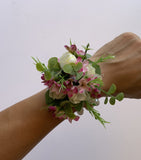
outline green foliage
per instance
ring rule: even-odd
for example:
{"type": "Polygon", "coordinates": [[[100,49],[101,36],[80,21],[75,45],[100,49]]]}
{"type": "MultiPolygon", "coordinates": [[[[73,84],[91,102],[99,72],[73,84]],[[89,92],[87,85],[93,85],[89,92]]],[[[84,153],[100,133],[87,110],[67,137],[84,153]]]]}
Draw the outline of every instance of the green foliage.
{"type": "Polygon", "coordinates": [[[90,60],[88,60],[92,65],[95,69],[95,72],[100,75],[101,75],[101,71],[100,67],[97,63],[90,60]]]}
{"type": "Polygon", "coordinates": [[[62,91],[60,90],[66,89],[66,86],[64,84],[65,80],[64,76],[60,75],[59,76],[59,81],[57,83],[61,84],[61,86],[59,90],[60,93],[62,91]]]}
{"type": "Polygon", "coordinates": [[[32,59],[34,60],[36,67],[37,70],[41,72],[43,72],[47,70],[47,68],[43,62],[42,64],[38,58],[36,60],[33,56],[32,59]]]}
{"type": "Polygon", "coordinates": [[[116,85],[114,84],[112,84],[107,93],[110,95],[114,93],[115,93],[116,89],[116,85]]]}
{"type": "Polygon", "coordinates": [[[89,59],[87,58],[93,57],[89,54],[86,54],[86,58],[89,59]]]}
{"type": "Polygon", "coordinates": [[[100,85],[101,86],[97,88],[100,88],[102,85],[103,87],[103,82],[101,78],[97,78],[95,79],[90,81],[89,83],[95,83],[100,85]]]}
{"type": "Polygon", "coordinates": [[[83,74],[83,72],[79,72],[77,73],[76,74],[76,80],[78,80],[82,78],[83,74]]]}
{"type": "Polygon", "coordinates": [[[73,67],[74,71],[76,71],[76,72],[80,70],[82,67],[82,63],[80,62],[79,61],[76,65],[74,62],[73,67]]]}
{"type": "Polygon", "coordinates": [[[50,80],[52,76],[51,77],[51,72],[49,70],[45,70],[44,73],[45,78],[46,80],[50,80]]]}
{"type": "Polygon", "coordinates": [[[91,115],[95,117],[96,120],[100,120],[99,121],[105,128],[105,123],[111,123],[106,121],[100,116],[100,114],[96,109],[92,108],[91,104],[90,106],[88,102],[84,102],[86,103],[86,108],[90,113],[91,115]]]}
{"type": "Polygon", "coordinates": [[[115,97],[118,101],[122,101],[124,97],[124,93],[120,92],[122,93],[120,93],[115,97]]]}
{"type": "Polygon", "coordinates": [[[66,73],[74,75],[72,74],[74,74],[74,70],[72,65],[71,64],[67,64],[63,66],[63,71],[66,73]]]}
{"type": "Polygon", "coordinates": [[[111,105],[114,105],[115,103],[115,97],[112,96],[109,101],[111,105]]]}
{"type": "Polygon", "coordinates": [[[79,104],[72,104],[72,107],[74,107],[76,111],[79,111],[77,112],[81,111],[81,110],[83,106],[81,101],[79,104]]]}
{"type": "Polygon", "coordinates": [[[107,95],[104,101],[104,104],[107,104],[108,102],[108,98],[107,95]]]}
{"type": "Polygon", "coordinates": [[[54,71],[60,71],[61,69],[60,65],[58,61],[58,58],[57,57],[54,57],[50,58],[48,62],[48,66],[49,70],[54,71]]]}
{"type": "Polygon", "coordinates": [[[60,105],[62,110],[64,111],[65,115],[67,115],[69,118],[74,119],[75,118],[75,114],[73,113],[72,106],[70,105],[72,105],[70,101],[69,100],[65,100],[61,102],[60,105]]]}
{"type": "Polygon", "coordinates": [[[42,64],[38,63],[36,65],[36,69],[39,71],[43,72],[44,70],[44,66],[43,68],[42,64]]]}
{"type": "Polygon", "coordinates": [[[116,56],[109,55],[105,57],[103,56],[105,55],[102,56],[97,60],[94,62],[97,63],[104,62],[109,59],[114,59],[115,57],[116,56]]]}
{"type": "Polygon", "coordinates": [[[94,62],[92,66],[95,68],[95,72],[100,75],[101,75],[101,70],[100,66],[95,63],[94,62]]]}
{"type": "Polygon", "coordinates": [[[73,63],[64,65],[63,67],[63,71],[66,73],[73,75],[77,75],[76,74],[82,67],[82,63],[80,62],[76,63],[78,64],[73,63]]]}
{"type": "Polygon", "coordinates": [[[92,50],[93,49],[89,48],[90,44],[88,43],[86,46],[82,45],[82,46],[85,50],[85,56],[88,50],[92,50]]]}
{"type": "Polygon", "coordinates": [[[103,92],[106,96],[105,101],[104,99],[104,104],[107,104],[108,102],[108,95],[110,97],[109,102],[111,105],[114,105],[117,99],[119,101],[123,100],[124,96],[124,92],[123,94],[122,92],[115,96],[111,95],[115,93],[116,89],[116,85],[114,84],[112,84],[109,90],[107,91],[109,92],[107,92],[102,89],[100,88],[102,87],[97,87],[99,90],[103,92]]]}

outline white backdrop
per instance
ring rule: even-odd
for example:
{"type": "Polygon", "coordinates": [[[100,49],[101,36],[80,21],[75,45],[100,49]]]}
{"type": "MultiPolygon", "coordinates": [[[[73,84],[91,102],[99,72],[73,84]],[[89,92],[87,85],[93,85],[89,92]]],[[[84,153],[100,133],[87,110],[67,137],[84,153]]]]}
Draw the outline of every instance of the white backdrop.
{"type": "MultiPolygon", "coordinates": [[[[40,74],[35,69],[31,56],[37,57],[43,61],[47,60],[53,56],[60,56],[65,52],[64,45],[69,43],[70,38],[79,46],[87,44],[89,42],[94,49],[93,53],[103,45],[120,34],[129,31],[141,35],[141,0],[85,0],[0,0],[0,111],[8,107],[15,103],[28,97],[43,89],[44,87],[40,82],[40,74]]],[[[103,107],[103,99],[101,99],[101,105],[97,108],[102,114],[105,119],[112,122],[105,129],[93,118],[85,110],[85,114],[80,118],[79,122],[74,122],[70,124],[66,121],[59,125],[34,148],[23,160],[70,160],[74,159],[85,160],[141,160],[141,154],[140,150],[141,144],[141,100],[137,100],[125,99],[122,103],[117,103],[114,107],[109,105],[103,107]]]]}

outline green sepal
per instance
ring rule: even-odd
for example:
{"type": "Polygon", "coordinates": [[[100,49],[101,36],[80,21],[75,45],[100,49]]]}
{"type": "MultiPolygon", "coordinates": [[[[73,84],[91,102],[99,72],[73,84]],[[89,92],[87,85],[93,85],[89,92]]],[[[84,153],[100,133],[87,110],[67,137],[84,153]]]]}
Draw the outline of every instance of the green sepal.
{"type": "Polygon", "coordinates": [[[115,97],[118,101],[122,101],[124,97],[124,93],[122,92],[120,93],[115,97]]]}
{"type": "Polygon", "coordinates": [[[115,97],[111,97],[109,101],[111,105],[114,105],[115,103],[115,97]]]}

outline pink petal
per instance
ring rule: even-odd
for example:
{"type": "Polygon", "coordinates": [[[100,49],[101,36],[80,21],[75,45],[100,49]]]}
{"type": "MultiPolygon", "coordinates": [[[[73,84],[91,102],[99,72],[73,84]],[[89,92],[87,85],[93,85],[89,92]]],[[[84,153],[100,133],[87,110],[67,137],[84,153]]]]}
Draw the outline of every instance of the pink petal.
{"type": "Polygon", "coordinates": [[[76,116],[74,120],[77,121],[78,121],[80,117],[78,116],[76,116]]]}

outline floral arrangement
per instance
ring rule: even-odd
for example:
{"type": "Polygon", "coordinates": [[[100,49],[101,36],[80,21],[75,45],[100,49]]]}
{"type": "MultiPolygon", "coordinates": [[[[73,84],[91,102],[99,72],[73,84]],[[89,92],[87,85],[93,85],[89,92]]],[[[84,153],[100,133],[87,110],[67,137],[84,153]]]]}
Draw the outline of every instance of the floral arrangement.
{"type": "Polygon", "coordinates": [[[104,127],[105,123],[109,123],[102,118],[99,112],[94,107],[99,105],[99,100],[102,92],[106,95],[104,103],[107,104],[108,102],[112,105],[114,105],[116,100],[121,101],[125,95],[122,93],[117,94],[119,95],[114,96],[116,89],[115,83],[114,85],[113,83],[107,92],[102,89],[103,84],[101,72],[99,64],[100,63],[112,58],[114,58],[114,56],[109,55],[105,57],[103,56],[98,59],[94,61],[90,60],[91,55],[87,53],[89,49],[89,43],[86,47],[82,46],[85,50],[79,50],[76,45],[70,42],[70,46],[65,45],[67,52],[63,54],[60,58],[55,57],[49,58],[47,66],[38,59],[32,58],[35,61],[36,69],[42,73],[41,79],[43,84],[47,86],[47,91],[45,95],[46,102],[48,110],[52,112],[55,117],[62,119],[67,119],[72,123],[72,120],[79,121],[79,115],[83,115],[84,108],[89,111],[91,115],[95,117],[95,119],[99,120],[104,127]]]}

